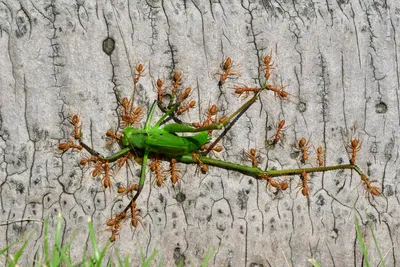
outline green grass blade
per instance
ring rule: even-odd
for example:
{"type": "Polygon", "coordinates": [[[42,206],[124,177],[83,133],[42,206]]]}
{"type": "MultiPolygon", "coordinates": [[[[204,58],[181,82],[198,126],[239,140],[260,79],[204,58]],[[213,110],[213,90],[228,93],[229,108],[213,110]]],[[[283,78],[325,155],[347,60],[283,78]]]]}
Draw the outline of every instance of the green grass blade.
{"type": "Polygon", "coordinates": [[[45,259],[46,265],[50,265],[49,254],[48,236],[48,224],[49,218],[47,217],[45,221],[44,230],[44,249],[45,259]]]}
{"type": "Polygon", "coordinates": [[[11,266],[15,266],[17,264],[18,260],[22,254],[25,249],[25,248],[30,240],[33,234],[34,233],[31,233],[28,238],[14,256],[12,261],[10,265],[11,266]]]}
{"type": "Polygon", "coordinates": [[[91,219],[89,217],[88,222],[89,232],[93,248],[94,252],[94,256],[96,263],[99,262],[100,258],[100,254],[98,250],[98,246],[97,241],[95,236],[95,232],[93,227],[91,219]]]}
{"type": "Polygon", "coordinates": [[[129,267],[130,265],[129,258],[129,254],[127,254],[125,258],[125,267],[129,267]]]}
{"type": "MultiPolygon", "coordinates": [[[[89,232],[90,236],[94,252],[95,264],[95,266],[102,266],[102,262],[108,248],[110,244],[110,242],[107,242],[103,249],[99,253],[97,240],[95,234],[95,233],[91,219],[88,220],[88,224],[89,232]]],[[[110,263],[109,261],[108,266],[110,263]]]]}
{"type": "Polygon", "coordinates": [[[214,255],[216,251],[216,249],[212,250],[207,250],[205,257],[201,265],[199,266],[203,267],[206,267],[208,262],[214,255]]]}
{"type": "Polygon", "coordinates": [[[164,261],[163,256],[162,256],[160,261],[157,266],[160,267],[164,266],[163,261],[164,261]]]}
{"type": "Polygon", "coordinates": [[[179,262],[177,266],[178,267],[182,267],[184,263],[184,258],[182,258],[179,262]]]}
{"type": "Polygon", "coordinates": [[[124,264],[120,256],[117,257],[118,262],[118,266],[122,267],[123,265],[124,267],[124,264]]]}
{"type": "MultiPolygon", "coordinates": [[[[142,261],[142,267],[146,267],[150,266],[151,263],[158,253],[158,250],[157,250],[153,251],[153,252],[147,260],[146,258],[143,262],[143,257],[142,259],[143,263],[142,261]]],[[[142,253],[143,253],[141,250],[141,255],[142,257],[142,253]]],[[[144,258],[144,255],[143,256],[144,258]]]]}
{"type": "Polygon", "coordinates": [[[60,254],[61,250],[61,240],[62,222],[62,217],[61,213],[58,213],[57,223],[56,228],[55,239],[55,243],[53,248],[52,259],[52,265],[50,266],[59,266],[59,265],[61,262],[62,258],[60,254]]]}
{"type": "Polygon", "coordinates": [[[86,266],[87,264],[86,265],[87,259],[86,254],[87,256],[87,251],[86,247],[85,247],[82,258],[81,265],[82,266],[86,266]]]}
{"type": "Polygon", "coordinates": [[[67,266],[71,266],[72,267],[73,265],[71,260],[69,256],[67,256],[64,250],[60,250],[60,254],[59,261],[58,265],[55,266],[60,266],[60,265],[62,261],[63,259],[67,265],[67,266]]]}
{"type": "Polygon", "coordinates": [[[309,259],[308,261],[312,264],[313,264],[314,267],[323,267],[314,259],[309,259]]]}
{"type": "Polygon", "coordinates": [[[75,231],[71,236],[69,240],[65,246],[60,252],[61,253],[61,257],[60,260],[64,259],[65,263],[66,261],[67,266],[73,266],[70,256],[69,256],[65,253],[69,250],[70,246],[71,243],[75,236],[76,236],[77,232],[75,231]]]}
{"type": "Polygon", "coordinates": [[[144,262],[145,260],[145,256],[141,247],[139,243],[138,244],[140,255],[141,261],[144,262]]]}
{"type": "Polygon", "coordinates": [[[10,248],[17,243],[18,240],[14,242],[8,246],[3,249],[0,250],[0,256],[5,256],[5,255],[7,251],[8,249],[9,251],[9,247],[10,248]]]}
{"type": "Polygon", "coordinates": [[[96,262],[96,266],[102,267],[101,266],[103,265],[101,264],[103,259],[110,244],[110,241],[108,241],[100,253],[98,262],[96,262]]]}
{"type": "Polygon", "coordinates": [[[124,262],[119,253],[119,250],[117,250],[117,251],[116,255],[117,253],[118,266],[122,267],[126,266],[127,267],[132,266],[129,263],[129,254],[126,255],[124,259],[124,262]]]}
{"type": "Polygon", "coordinates": [[[366,267],[370,267],[368,259],[368,250],[366,244],[365,244],[362,236],[360,227],[358,218],[355,212],[355,223],[357,235],[357,238],[360,244],[360,246],[364,256],[366,267]]]}
{"type": "Polygon", "coordinates": [[[382,265],[382,267],[386,267],[384,261],[384,259],[379,248],[377,240],[371,225],[370,223],[369,226],[374,242],[376,248],[380,259],[380,261],[382,265]]]}

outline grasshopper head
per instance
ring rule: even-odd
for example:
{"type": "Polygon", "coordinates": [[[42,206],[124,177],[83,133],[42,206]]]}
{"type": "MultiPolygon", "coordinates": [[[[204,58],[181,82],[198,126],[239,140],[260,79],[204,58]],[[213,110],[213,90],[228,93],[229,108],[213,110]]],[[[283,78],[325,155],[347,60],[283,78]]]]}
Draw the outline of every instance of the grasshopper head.
{"type": "Polygon", "coordinates": [[[125,128],[122,133],[122,143],[124,147],[132,146],[131,145],[130,139],[131,140],[135,130],[131,127],[129,126],[125,128]]]}

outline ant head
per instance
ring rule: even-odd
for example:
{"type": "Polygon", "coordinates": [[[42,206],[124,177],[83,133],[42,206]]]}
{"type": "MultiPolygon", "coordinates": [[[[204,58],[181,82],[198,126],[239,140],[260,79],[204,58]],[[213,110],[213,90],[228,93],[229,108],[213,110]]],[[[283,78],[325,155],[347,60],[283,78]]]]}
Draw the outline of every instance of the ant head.
{"type": "Polygon", "coordinates": [[[172,76],[172,78],[175,83],[179,81],[181,78],[181,74],[178,72],[174,72],[172,76]]]}
{"type": "Polygon", "coordinates": [[[306,144],[306,140],[304,137],[300,139],[302,140],[299,141],[299,147],[304,147],[306,144]]]}
{"type": "Polygon", "coordinates": [[[351,142],[351,146],[354,148],[356,148],[358,145],[359,144],[359,140],[357,139],[353,139],[351,142]]]}
{"type": "Polygon", "coordinates": [[[161,88],[163,85],[163,81],[159,78],[158,78],[156,83],[157,85],[157,87],[161,88]]]}

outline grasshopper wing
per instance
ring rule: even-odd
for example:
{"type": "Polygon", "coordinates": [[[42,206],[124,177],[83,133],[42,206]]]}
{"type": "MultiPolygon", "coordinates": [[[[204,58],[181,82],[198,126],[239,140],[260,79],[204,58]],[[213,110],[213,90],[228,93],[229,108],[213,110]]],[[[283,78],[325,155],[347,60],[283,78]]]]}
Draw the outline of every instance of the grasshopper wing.
{"type": "Polygon", "coordinates": [[[177,156],[189,153],[196,151],[203,145],[209,141],[208,132],[201,132],[195,135],[182,137],[165,131],[156,131],[158,132],[149,133],[146,142],[147,147],[151,152],[155,152],[173,156],[177,156]]]}

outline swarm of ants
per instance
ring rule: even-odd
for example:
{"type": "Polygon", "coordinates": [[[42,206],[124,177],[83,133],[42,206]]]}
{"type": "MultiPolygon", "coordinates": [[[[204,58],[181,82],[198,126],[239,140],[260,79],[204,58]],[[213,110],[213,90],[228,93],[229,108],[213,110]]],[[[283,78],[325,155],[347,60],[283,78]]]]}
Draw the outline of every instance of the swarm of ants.
{"type": "MultiPolygon", "coordinates": [[[[112,177],[131,160],[136,156],[134,151],[129,149],[119,156],[114,158],[105,158],[82,142],[82,135],[80,118],[77,113],[69,120],[73,127],[71,135],[66,143],[61,143],[57,146],[61,151],[74,150],[80,151],[84,149],[89,152],[79,163],[83,166],[90,166],[92,177],[101,176],[104,190],[112,188],[112,177]]],[[[157,93],[157,104],[164,113],[171,108],[174,104],[179,106],[169,117],[178,123],[182,123],[178,117],[192,109],[196,106],[196,101],[189,99],[192,91],[190,87],[183,88],[183,75],[178,72],[172,72],[169,82],[158,78],[153,85],[157,93]],[[165,104],[164,99],[168,95],[169,103],[165,104]]],[[[131,226],[136,228],[142,221],[136,201],[142,188],[136,183],[124,186],[119,185],[116,192],[121,196],[130,199],[129,204],[120,212],[114,215],[106,221],[106,230],[111,232],[110,241],[115,241],[124,222],[130,220],[131,226]]],[[[144,114],[143,106],[134,107],[133,95],[130,99],[125,97],[119,100],[119,110],[120,128],[116,130],[107,130],[106,137],[115,142],[122,143],[122,132],[125,127],[138,125],[144,114]]],[[[278,86],[267,84],[273,69],[272,57],[268,55],[263,58],[262,65],[265,80],[264,87],[251,87],[235,85],[233,93],[244,100],[252,94],[256,96],[261,90],[272,91],[279,100],[289,100],[290,94],[285,90],[286,86],[278,86]]],[[[180,180],[180,173],[176,166],[177,160],[172,158],[168,169],[164,169],[162,164],[163,154],[153,153],[149,169],[155,174],[153,185],[160,186],[166,183],[166,175],[170,176],[172,184],[176,185],[180,180]]],[[[239,72],[235,67],[231,58],[228,57],[222,61],[220,68],[216,74],[219,78],[217,85],[222,88],[229,79],[237,78],[239,72]]],[[[192,127],[199,128],[221,123],[227,120],[227,116],[218,116],[218,106],[214,103],[206,110],[203,121],[191,123],[192,127]]],[[[287,179],[281,180],[260,172],[256,178],[266,181],[267,188],[274,193],[285,191],[290,187],[287,179]]],[[[310,200],[310,192],[308,172],[306,168],[295,172],[300,178],[297,187],[303,196],[310,200]]],[[[299,152],[300,162],[304,164],[309,161],[311,143],[303,137],[298,142],[297,148],[299,152]]],[[[361,148],[361,141],[357,138],[352,138],[347,146],[350,165],[355,166],[357,153],[361,148]]],[[[255,148],[251,148],[248,152],[244,151],[244,160],[249,161],[254,170],[259,169],[260,158],[255,148]]],[[[285,129],[286,120],[281,120],[276,127],[276,132],[268,143],[274,146],[281,142],[285,129]]],[[[367,192],[373,196],[378,196],[382,193],[379,187],[371,185],[374,181],[370,181],[362,173],[361,178],[367,192]]],[[[145,76],[143,64],[137,64],[133,73],[134,93],[140,79],[145,76]]],[[[198,152],[204,155],[211,151],[221,152],[223,148],[218,143],[220,138],[210,145],[203,145],[198,152]]],[[[324,151],[321,145],[317,147],[315,160],[321,171],[325,171],[324,151]]],[[[193,152],[192,157],[204,174],[208,171],[208,166],[197,153],[193,152]]]]}

